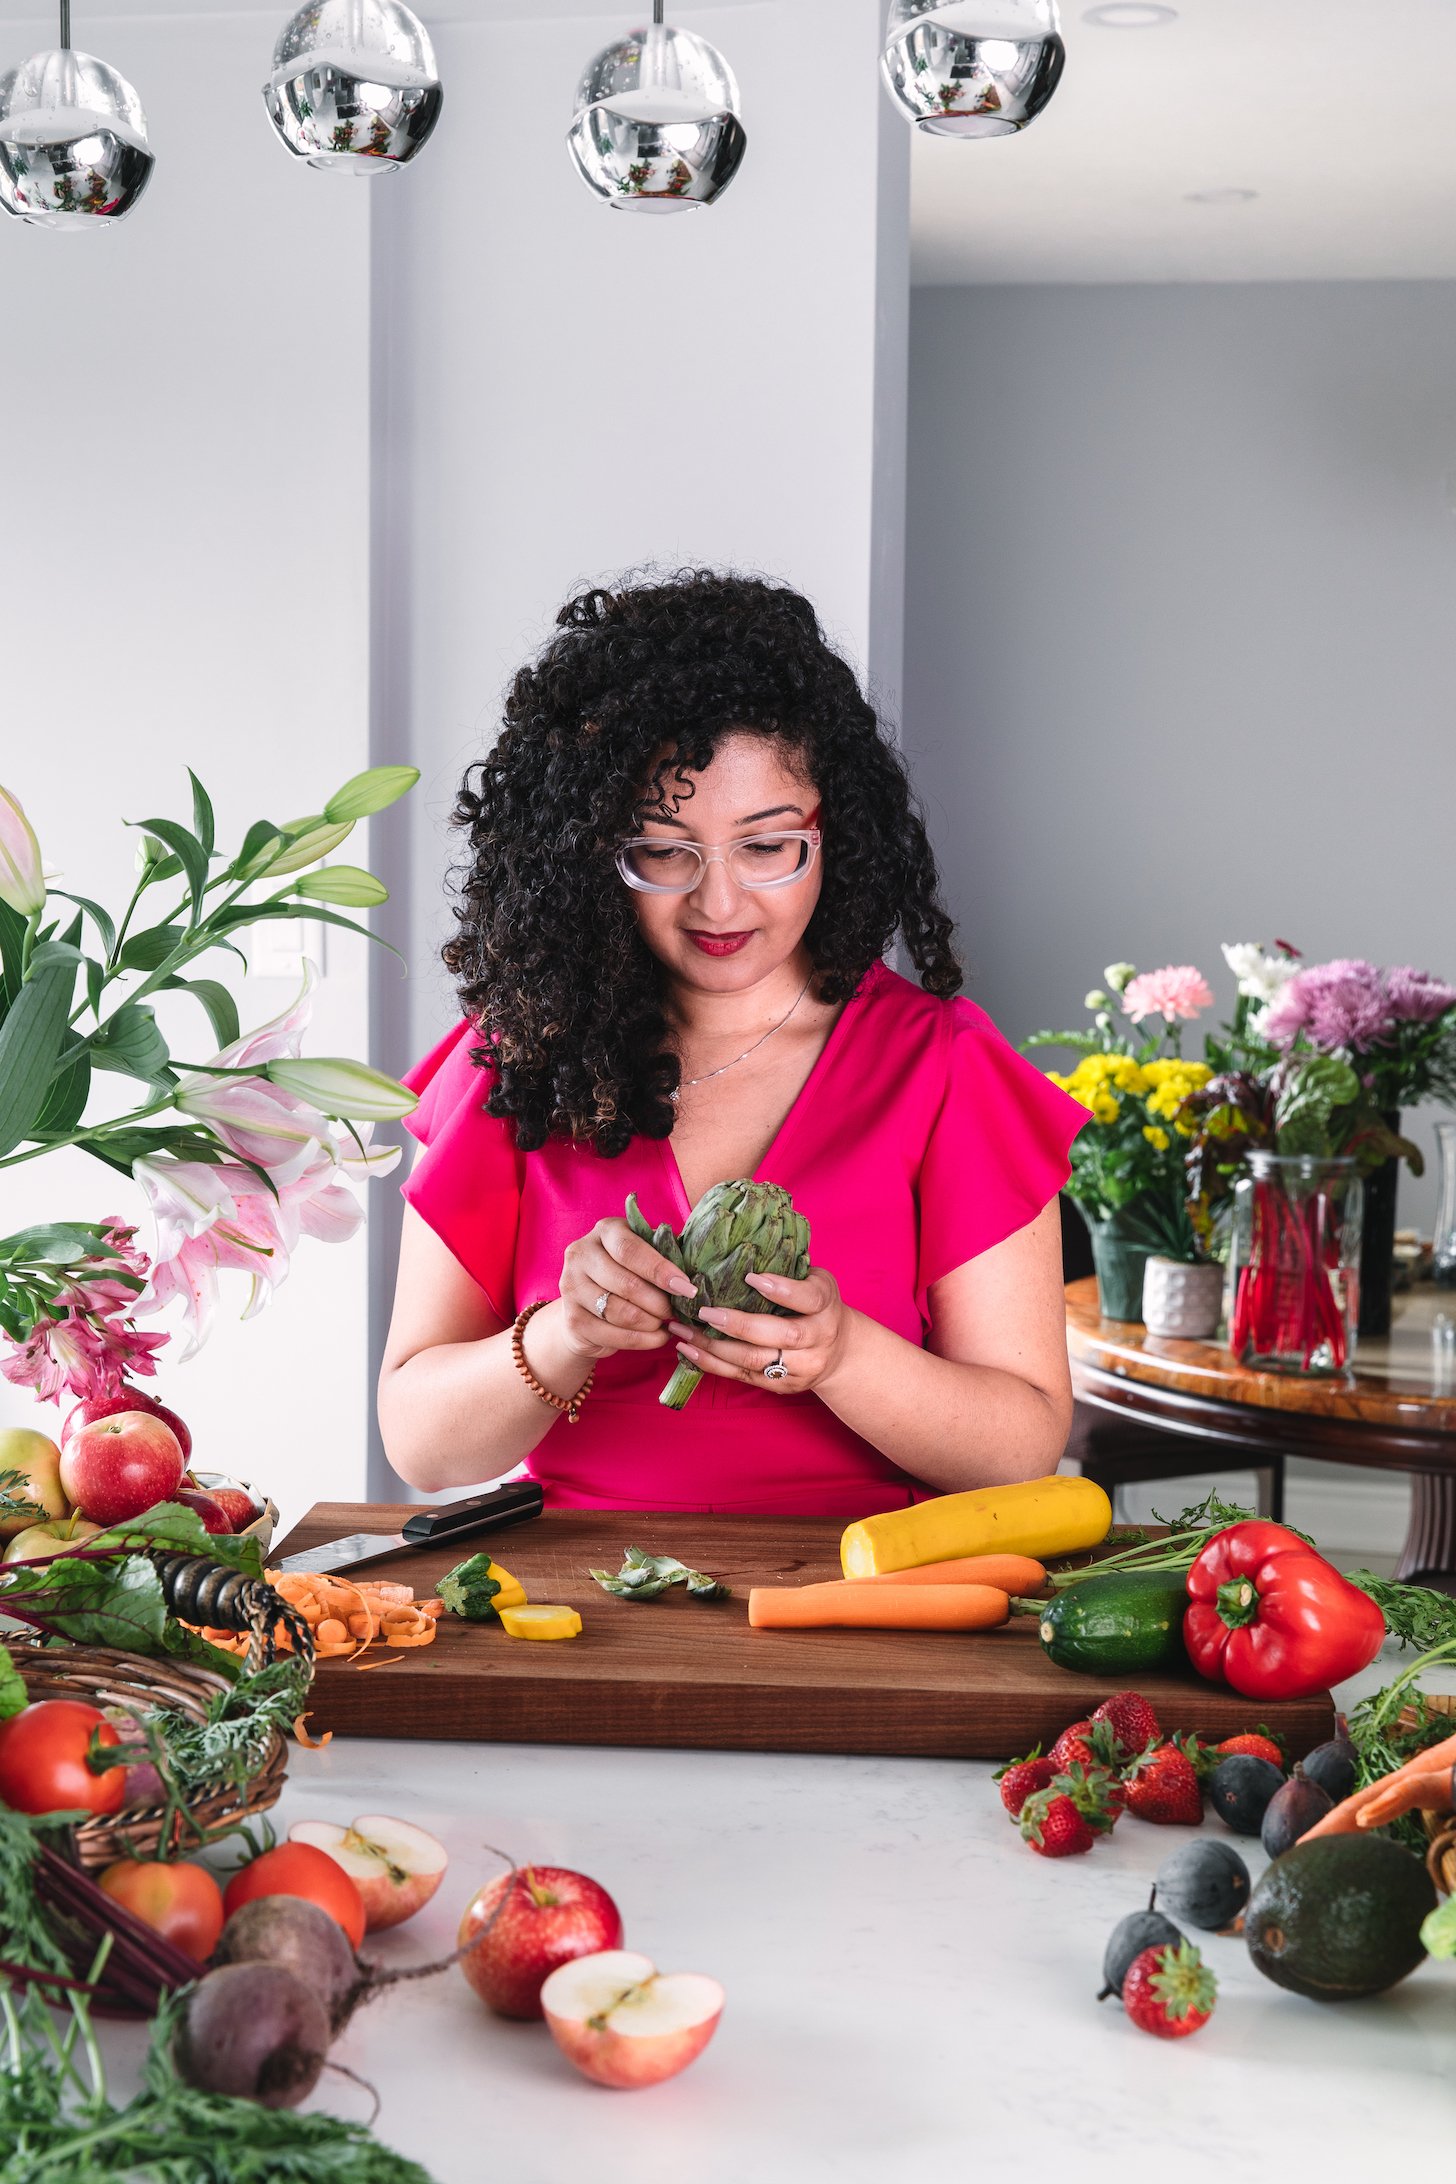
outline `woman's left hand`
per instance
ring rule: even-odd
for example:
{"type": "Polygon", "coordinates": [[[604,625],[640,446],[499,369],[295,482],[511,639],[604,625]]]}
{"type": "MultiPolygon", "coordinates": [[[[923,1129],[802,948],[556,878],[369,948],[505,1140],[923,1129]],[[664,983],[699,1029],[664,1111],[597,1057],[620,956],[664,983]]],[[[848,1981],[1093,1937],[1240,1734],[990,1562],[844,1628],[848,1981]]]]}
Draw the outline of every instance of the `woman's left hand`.
{"type": "Polygon", "coordinates": [[[700,1314],[703,1325],[694,1327],[678,1320],[670,1323],[680,1354],[703,1372],[732,1379],[781,1395],[801,1394],[822,1386],[841,1360],[852,1315],[843,1302],[836,1279],[825,1269],[813,1267],[803,1281],[765,1275],[748,1275],[747,1282],[775,1304],[782,1304],[793,1317],[705,1307],[700,1314]],[[787,1373],[765,1378],[765,1369],[781,1358],[787,1373]]]}

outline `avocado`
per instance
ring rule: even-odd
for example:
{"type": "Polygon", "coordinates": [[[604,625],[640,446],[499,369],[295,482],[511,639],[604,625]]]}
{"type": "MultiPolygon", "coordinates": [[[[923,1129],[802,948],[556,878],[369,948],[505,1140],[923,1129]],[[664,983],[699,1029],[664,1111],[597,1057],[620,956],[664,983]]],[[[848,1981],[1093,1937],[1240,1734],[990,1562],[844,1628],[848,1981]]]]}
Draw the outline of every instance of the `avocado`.
{"type": "Polygon", "coordinates": [[[1436,1904],[1436,1891],[1423,1863],[1393,1840],[1373,1835],[1336,1835],[1300,1842],[1270,1865],[1256,1885],[1245,1915],[1245,1939],[1255,1966],[1275,1983],[1311,1998],[1335,2000],[1372,1995],[1393,1986],[1418,1966],[1425,1954],[1419,1933],[1423,1921],[1436,1904]]]}

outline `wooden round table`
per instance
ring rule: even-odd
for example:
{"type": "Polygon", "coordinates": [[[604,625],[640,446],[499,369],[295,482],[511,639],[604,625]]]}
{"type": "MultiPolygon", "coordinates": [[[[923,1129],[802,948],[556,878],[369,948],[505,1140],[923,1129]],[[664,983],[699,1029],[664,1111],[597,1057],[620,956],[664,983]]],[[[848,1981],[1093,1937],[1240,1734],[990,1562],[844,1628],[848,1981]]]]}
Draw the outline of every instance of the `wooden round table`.
{"type": "Polygon", "coordinates": [[[1423,1286],[1395,1298],[1392,1334],[1384,1340],[1361,1339],[1351,1373],[1310,1379],[1256,1371],[1238,1363],[1220,1343],[1154,1337],[1141,1325],[1101,1318],[1095,1278],[1067,1284],[1067,1337],[1076,1396],[1099,1410],[1238,1452],[1257,1467],[1279,1462],[1285,1455],[1406,1472],[1412,1476],[1412,1513],[1397,1575],[1456,1592],[1456,1291],[1423,1286]]]}

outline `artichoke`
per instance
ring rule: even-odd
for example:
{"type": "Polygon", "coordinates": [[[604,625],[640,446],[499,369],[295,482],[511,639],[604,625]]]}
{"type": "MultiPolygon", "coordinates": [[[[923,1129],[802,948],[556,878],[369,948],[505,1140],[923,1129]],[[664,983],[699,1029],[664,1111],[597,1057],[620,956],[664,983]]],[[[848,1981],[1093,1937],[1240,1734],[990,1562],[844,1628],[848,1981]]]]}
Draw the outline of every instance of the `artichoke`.
{"type": "MultiPolygon", "coordinates": [[[[750,1272],[803,1280],[809,1271],[809,1228],[785,1190],[773,1184],[739,1180],[716,1185],[702,1196],[679,1237],[665,1222],[654,1230],[643,1217],[634,1194],[628,1197],[625,1216],[631,1229],[693,1280],[699,1292],[695,1300],[675,1299],[675,1308],[683,1320],[696,1325],[701,1306],[793,1316],[746,1284],[750,1272]]],[[[681,1359],[658,1400],[675,1411],[684,1408],[702,1377],[700,1369],[681,1359]]]]}

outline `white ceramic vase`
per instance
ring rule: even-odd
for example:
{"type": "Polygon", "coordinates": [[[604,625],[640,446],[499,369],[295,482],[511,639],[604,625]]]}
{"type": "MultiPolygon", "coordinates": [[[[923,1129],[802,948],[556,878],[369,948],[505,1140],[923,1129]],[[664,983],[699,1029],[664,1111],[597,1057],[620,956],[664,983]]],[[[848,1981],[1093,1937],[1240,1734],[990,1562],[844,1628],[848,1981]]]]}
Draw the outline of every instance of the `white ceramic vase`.
{"type": "Polygon", "coordinates": [[[1191,1264],[1153,1255],[1145,1266],[1143,1297],[1143,1319],[1150,1334],[1187,1339],[1206,1339],[1216,1334],[1222,1314],[1225,1273],[1218,1263],[1191,1264]]]}

